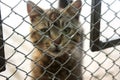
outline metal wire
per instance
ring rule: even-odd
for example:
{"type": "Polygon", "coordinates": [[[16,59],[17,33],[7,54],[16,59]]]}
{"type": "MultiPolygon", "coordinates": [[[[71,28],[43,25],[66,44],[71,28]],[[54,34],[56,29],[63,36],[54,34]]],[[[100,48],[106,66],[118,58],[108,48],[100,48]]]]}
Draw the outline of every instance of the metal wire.
{"type": "MultiPolygon", "coordinates": [[[[70,54],[64,62],[60,61],[59,58],[56,58],[51,55],[47,54],[47,51],[52,47],[50,47],[46,50],[42,50],[42,47],[38,49],[41,50],[45,53],[38,61],[35,61],[31,58],[32,54],[36,48],[36,47],[33,46],[33,44],[29,38],[32,33],[29,29],[29,26],[33,26],[34,25],[30,23],[29,16],[27,13],[26,7],[27,1],[25,0],[16,0],[13,4],[9,3],[10,1],[1,0],[0,2],[1,6],[3,33],[3,38],[4,36],[3,42],[4,42],[3,46],[5,47],[5,58],[6,64],[4,64],[4,66],[6,65],[6,70],[0,73],[0,80],[30,80],[35,78],[31,75],[32,71],[37,67],[35,65],[31,70],[31,62],[41,67],[45,71],[38,77],[41,78],[48,73],[53,77],[49,77],[49,80],[62,80],[58,77],[60,76],[55,76],[62,70],[63,70],[67,73],[67,77],[63,80],[70,80],[70,75],[74,76],[76,80],[119,80],[120,78],[120,46],[116,46],[113,42],[109,44],[114,45],[110,48],[106,48],[108,49],[101,50],[94,52],[91,51],[89,46],[89,42],[92,41],[90,45],[95,45],[99,48],[102,49],[99,45],[94,44],[95,40],[100,39],[101,42],[107,42],[113,39],[114,40],[119,38],[120,36],[120,32],[119,34],[120,28],[119,24],[120,18],[120,10],[118,6],[120,2],[120,0],[112,0],[109,2],[105,0],[101,0],[101,4],[102,4],[101,8],[101,12],[99,21],[101,21],[99,38],[97,37],[94,41],[90,39],[90,34],[93,29],[92,27],[90,30],[90,23],[91,25],[90,18],[92,14],[92,13],[95,9],[93,7],[93,11],[91,11],[92,4],[91,0],[82,0],[82,10],[80,14],[80,20],[81,24],[80,24],[84,29],[84,34],[80,34],[80,36],[84,36],[83,40],[84,42],[84,46],[83,42],[76,44],[77,46],[76,50],[73,51],[74,54],[78,50],[80,55],[81,52],[83,54],[79,57],[78,61],[70,54]],[[47,56],[47,57],[51,57],[52,59],[47,66],[39,65],[36,63],[43,58],[46,54],[47,56]],[[55,73],[53,73],[54,69],[53,71],[49,70],[49,67],[53,66],[54,62],[60,65],[55,73]],[[79,65],[82,68],[81,72],[79,76],[73,73],[72,73],[79,65]],[[74,68],[68,69],[65,65],[72,59],[73,61],[72,65],[73,64],[75,64],[74,68]],[[80,79],[82,75],[83,79],[80,79]],[[80,47],[82,46],[82,44],[84,48],[80,47]]],[[[55,4],[59,5],[59,7],[63,8],[68,4],[61,6],[63,5],[56,3],[59,1],[57,0],[36,0],[35,3],[40,6],[43,7],[47,4],[51,7],[48,9],[56,9],[55,4]],[[42,1],[47,3],[46,4],[42,4],[41,5],[42,1]]],[[[68,28],[69,25],[75,26],[77,25],[70,22],[73,19],[69,19],[68,25],[59,33],[62,34],[69,39],[65,46],[61,47],[63,49],[67,46],[72,39],[71,36],[67,35],[63,33],[61,33],[64,29],[68,28]]],[[[72,29],[77,31],[71,35],[73,36],[77,33],[78,29],[78,28],[74,28],[72,29]]],[[[48,17],[43,14],[43,16],[45,19],[50,21],[48,17]]],[[[61,13],[57,20],[62,16],[67,17],[61,13]]],[[[53,26],[50,27],[48,31],[52,29],[53,26]]],[[[50,38],[51,42],[52,42],[56,41],[51,39],[50,38]]],[[[44,35],[43,33],[43,38],[48,36],[44,35]]],[[[96,34],[92,34],[91,36],[98,35],[96,34]]],[[[42,39],[42,38],[37,42],[39,43],[42,39]]],[[[106,47],[107,43],[103,45],[106,47]]],[[[117,44],[119,44],[120,43],[118,40],[117,44]]],[[[58,26],[54,28],[58,29],[58,26]]],[[[71,5],[69,4],[69,6],[73,6],[71,5]]],[[[51,23],[53,25],[52,20],[51,23]]],[[[72,16],[75,17],[76,15],[72,16]]],[[[79,9],[74,9],[77,10],[79,9]]],[[[94,25],[96,24],[91,24],[94,25]]]]}

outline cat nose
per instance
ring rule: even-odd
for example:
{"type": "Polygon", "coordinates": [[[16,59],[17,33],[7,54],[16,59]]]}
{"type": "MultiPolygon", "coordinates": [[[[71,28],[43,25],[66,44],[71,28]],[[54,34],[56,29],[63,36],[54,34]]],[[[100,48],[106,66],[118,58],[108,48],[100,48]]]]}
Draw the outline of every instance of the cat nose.
{"type": "Polygon", "coordinates": [[[62,38],[60,37],[55,40],[54,41],[55,44],[58,45],[61,43],[62,38]]]}
{"type": "Polygon", "coordinates": [[[57,45],[55,45],[55,49],[54,52],[60,52],[61,51],[59,46],[57,45]]]}

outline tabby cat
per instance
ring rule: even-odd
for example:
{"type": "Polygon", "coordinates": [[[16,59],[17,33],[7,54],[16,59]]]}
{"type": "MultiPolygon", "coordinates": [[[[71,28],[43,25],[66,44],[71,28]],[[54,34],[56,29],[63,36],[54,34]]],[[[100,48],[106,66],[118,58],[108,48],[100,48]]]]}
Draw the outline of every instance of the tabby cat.
{"type": "Polygon", "coordinates": [[[44,10],[37,6],[37,5],[30,1],[27,2],[27,6],[28,14],[30,18],[32,27],[30,37],[34,47],[35,47],[32,57],[31,67],[32,75],[31,75],[33,80],[82,80],[81,60],[82,56],[82,52],[83,34],[83,30],[80,25],[79,20],[79,14],[81,10],[81,6],[82,4],[80,0],[78,2],[78,0],[74,2],[73,2],[63,9],[62,8],[58,9],[53,8],[55,9],[44,10]]]}

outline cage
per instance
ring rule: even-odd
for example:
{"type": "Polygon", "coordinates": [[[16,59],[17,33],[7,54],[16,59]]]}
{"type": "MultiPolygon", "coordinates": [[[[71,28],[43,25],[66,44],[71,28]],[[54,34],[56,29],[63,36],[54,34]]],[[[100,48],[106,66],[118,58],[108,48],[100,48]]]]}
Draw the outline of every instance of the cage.
{"type": "MultiPolygon", "coordinates": [[[[119,39],[120,35],[120,31],[119,33],[120,28],[119,24],[120,18],[120,10],[119,8],[120,0],[81,0],[82,2],[81,9],[82,7],[81,12],[79,15],[80,19],[79,18],[80,24],[84,30],[84,34],[81,34],[84,36],[83,41],[83,49],[79,48],[82,52],[82,56],[78,59],[81,61],[82,59],[82,62],[77,64],[81,66],[82,70],[80,71],[82,72],[80,76],[74,76],[78,79],[75,80],[81,80],[78,78],[82,76],[83,80],[119,80],[120,78],[120,45],[119,47],[120,41],[119,39]]],[[[32,76],[31,75],[32,70],[31,67],[31,62],[33,61],[31,57],[33,52],[35,48],[32,44],[34,43],[30,41],[30,37],[31,33],[30,30],[30,26],[33,26],[30,21],[29,14],[28,15],[26,6],[28,1],[26,0],[16,0],[12,2],[13,1],[7,0],[1,0],[0,3],[1,8],[0,23],[1,21],[0,30],[0,80],[31,80],[32,76]]],[[[44,9],[57,9],[58,7],[65,8],[67,6],[72,6],[71,3],[76,1],[78,0],[30,0],[33,2],[38,6],[39,6],[44,9]]],[[[68,71],[68,77],[67,76],[65,80],[69,80],[69,77],[71,73],[71,70],[67,69],[64,66],[64,69],[68,71]]],[[[62,80],[54,76],[58,73],[54,74],[50,72],[48,72],[52,74],[53,78],[48,80],[62,80]]],[[[48,68],[52,63],[52,62],[47,66],[48,68]]],[[[47,16],[43,15],[43,17],[48,18],[47,16]]],[[[47,71],[46,67],[42,67],[47,71]]],[[[80,10],[75,8],[75,10],[79,11],[80,10]]],[[[62,67],[63,68],[62,64],[58,62],[62,67]]],[[[54,61],[58,61],[55,59],[54,57],[54,61]]],[[[67,61],[69,62],[69,58],[67,61]]],[[[64,13],[64,8],[63,10],[64,13]]],[[[72,39],[71,37],[70,40],[72,39]]],[[[59,73],[59,68],[58,71],[59,73]]]]}

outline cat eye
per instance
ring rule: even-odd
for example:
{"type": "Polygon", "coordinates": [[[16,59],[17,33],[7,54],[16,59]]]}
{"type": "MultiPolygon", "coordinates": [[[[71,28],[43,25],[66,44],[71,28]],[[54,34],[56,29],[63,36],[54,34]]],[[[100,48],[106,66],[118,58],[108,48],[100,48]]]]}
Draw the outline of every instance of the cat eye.
{"type": "Polygon", "coordinates": [[[35,44],[39,41],[35,41],[32,43],[36,43],[35,44]]]}
{"type": "Polygon", "coordinates": [[[49,29],[48,28],[44,28],[39,31],[45,32],[49,29]]]}
{"type": "Polygon", "coordinates": [[[68,27],[63,30],[65,34],[69,34],[71,32],[71,28],[68,27]]]}
{"type": "Polygon", "coordinates": [[[65,22],[64,25],[65,26],[69,24],[69,22],[65,22]]]}

